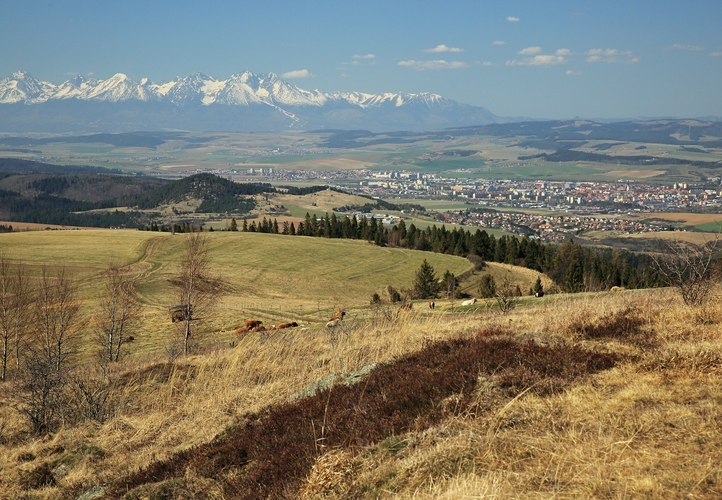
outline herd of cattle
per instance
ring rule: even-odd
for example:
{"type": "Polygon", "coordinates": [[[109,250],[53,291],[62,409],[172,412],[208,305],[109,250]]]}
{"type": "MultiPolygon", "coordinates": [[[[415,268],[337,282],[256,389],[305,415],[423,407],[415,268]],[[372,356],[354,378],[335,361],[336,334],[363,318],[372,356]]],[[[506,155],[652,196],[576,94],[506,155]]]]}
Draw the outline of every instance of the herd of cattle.
{"type": "Polygon", "coordinates": [[[246,320],[245,325],[246,326],[236,329],[236,333],[256,332],[260,332],[278,330],[298,327],[300,325],[296,322],[284,323],[277,325],[264,326],[262,320],[246,320]]]}
{"type": "MultiPolygon", "coordinates": [[[[239,328],[235,330],[236,333],[261,332],[294,328],[299,326],[298,322],[283,323],[276,325],[265,326],[261,320],[247,320],[244,327],[239,328]]],[[[192,309],[184,305],[180,305],[169,308],[170,317],[172,322],[192,320],[192,309]]],[[[345,311],[339,309],[326,323],[326,328],[331,329],[337,327],[342,321],[346,315],[345,311]]],[[[407,302],[399,306],[399,311],[410,311],[413,307],[413,303],[407,302]]],[[[473,305],[477,303],[477,298],[472,298],[461,302],[461,306],[465,307],[473,305]]],[[[435,310],[435,301],[431,300],[428,303],[428,309],[431,311],[435,310]]],[[[610,291],[615,292],[621,291],[625,289],[624,287],[613,286],[610,291]]],[[[534,294],[537,297],[544,297],[544,291],[540,291],[534,294]]],[[[130,342],[135,340],[133,337],[128,337],[125,341],[130,342]]]]}

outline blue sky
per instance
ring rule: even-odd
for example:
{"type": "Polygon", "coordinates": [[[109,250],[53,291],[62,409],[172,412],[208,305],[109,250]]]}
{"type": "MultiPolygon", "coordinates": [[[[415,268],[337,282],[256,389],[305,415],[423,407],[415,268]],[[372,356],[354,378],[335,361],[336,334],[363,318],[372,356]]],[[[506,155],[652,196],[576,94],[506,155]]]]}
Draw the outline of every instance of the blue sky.
{"type": "Polygon", "coordinates": [[[146,76],[156,83],[200,71],[220,79],[247,70],[257,73],[274,72],[303,88],[326,91],[399,92],[432,92],[464,103],[484,106],[497,115],[540,118],[601,118],[722,116],[722,0],[554,1],[352,1],[145,1],[0,0],[0,78],[24,68],[38,79],[59,83],[79,73],[105,79],[121,71],[136,80],[146,76]]]}

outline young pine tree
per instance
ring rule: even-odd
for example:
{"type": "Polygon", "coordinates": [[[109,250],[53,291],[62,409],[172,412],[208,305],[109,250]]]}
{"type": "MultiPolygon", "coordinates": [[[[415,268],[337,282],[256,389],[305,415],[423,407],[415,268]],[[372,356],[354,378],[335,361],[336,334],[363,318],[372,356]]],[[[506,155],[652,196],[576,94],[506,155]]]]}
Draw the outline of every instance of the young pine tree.
{"type": "Polygon", "coordinates": [[[434,269],[425,259],[417,271],[413,289],[413,297],[420,299],[436,298],[439,291],[439,284],[434,269]]]}

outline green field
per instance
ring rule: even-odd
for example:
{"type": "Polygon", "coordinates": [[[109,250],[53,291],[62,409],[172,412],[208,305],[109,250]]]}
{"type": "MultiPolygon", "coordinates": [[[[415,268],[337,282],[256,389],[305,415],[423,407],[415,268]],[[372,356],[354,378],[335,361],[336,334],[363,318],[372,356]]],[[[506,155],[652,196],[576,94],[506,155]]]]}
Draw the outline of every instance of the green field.
{"type": "MultiPolygon", "coordinates": [[[[613,162],[547,162],[540,159],[518,160],[522,157],[555,150],[561,145],[549,140],[530,140],[525,136],[502,137],[480,135],[472,137],[420,133],[408,137],[411,142],[395,144],[366,144],[364,140],[346,142],[344,147],[327,147],[328,133],[294,132],[277,133],[180,133],[156,147],[110,145],[102,143],[60,142],[33,145],[32,152],[12,152],[8,156],[39,160],[51,158],[53,163],[100,166],[160,176],[186,174],[197,169],[229,169],[270,165],[280,170],[309,170],[326,171],[360,169],[376,171],[399,170],[441,173],[446,176],[461,178],[516,179],[541,179],[563,181],[615,180],[619,178],[643,179],[648,182],[697,182],[711,175],[708,168],[690,165],[656,165],[649,167],[642,164],[626,165],[613,162]],[[473,150],[478,152],[470,157],[446,156],[438,153],[455,149],[473,150]]],[[[637,147],[645,146],[643,153],[681,159],[711,162],[719,161],[720,154],[712,148],[703,153],[683,149],[676,145],[629,141],[593,140],[579,149],[583,151],[598,154],[635,155],[637,147]],[[595,146],[601,143],[619,143],[609,149],[597,150],[595,146]]]]}
{"type": "Polygon", "coordinates": [[[695,225],[695,228],[705,232],[710,232],[719,233],[722,229],[722,221],[718,221],[714,222],[711,222],[703,224],[695,225]]]}

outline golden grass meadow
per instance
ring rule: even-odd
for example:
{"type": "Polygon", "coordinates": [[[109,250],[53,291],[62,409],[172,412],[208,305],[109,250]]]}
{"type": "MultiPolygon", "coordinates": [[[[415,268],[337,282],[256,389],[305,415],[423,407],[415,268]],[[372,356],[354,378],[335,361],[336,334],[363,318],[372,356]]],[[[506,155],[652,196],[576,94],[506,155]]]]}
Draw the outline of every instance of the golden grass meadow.
{"type": "MultiPolygon", "coordinates": [[[[539,299],[525,298],[505,315],[482,300],[469,309],[440,299],[432,312],[420,301],[408,312],[387,304],[369,305],[370,296],[388,286],[410,286],[415,271],[426,258],[440,275],[446,268],[459,275],[471,266],[467,260],[442,255],[376,247],[358,242],[240,233],[215,233],[208,239],[213,265],[234,287],[217,306],[196,353],[169,361],[163,346],[175,332],[166,311],[173,299],[166,288],[178,260],[184,236],[125,231],[50,231],[6,234],[0,240],[4,254],[26,263],[35,274],[42,265],[67,267],[78,281],[81,299],[88,314],[97,299],[101,272],[112,257],[128,264],[141,279],[138,290],[145,312],[136,340],[111,370],[115,385],[109,402],[113,410],[107,420],[67,423],[56,432],[35,436],[10,404],[10,382],[3,384],[0,412],[0,498],[190,498],[719,498],[722,494],[722,303],[719,289],[703,308],[685,306],[674,289],[548,295],[539,299]],[[252,317],[271,323],[299,321],[299,328],[237,335],[233,330],[252,317]],[[339,306],[349,312],[338,331],[324,328],[329,315],[339,306]],[[270,442],[284,438],[300,442],[283,445],[295,454],[283,454],[270,442]],[[374,431],[354,431],[343,419],[374,431]]],[[[88,346],[77,358],[90,371],[94,361],[88,346]]],[[[533,277],[514,274],[525,291],[533,277]]]]}

